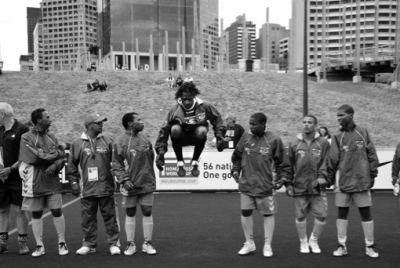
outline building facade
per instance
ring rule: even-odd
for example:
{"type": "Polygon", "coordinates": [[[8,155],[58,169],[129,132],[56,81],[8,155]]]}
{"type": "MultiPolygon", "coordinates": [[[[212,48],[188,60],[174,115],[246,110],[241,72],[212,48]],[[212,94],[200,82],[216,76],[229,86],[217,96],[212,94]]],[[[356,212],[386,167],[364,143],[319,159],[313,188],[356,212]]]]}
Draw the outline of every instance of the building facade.
{"type": "Polygon", "coordinates": [[[29,55],[21,55],[19,60],[20,66],[20,71],[33,71],[33,55],[31,54],[29,55]]]}
{"type": "Polygon", "coordinates": [[[87,52],[90,46],[96,46],[97,42],[97,4],[96,0],[63,0],[61,1],[45,0],[41,2],[43,30],[43,70],[71,70],[85,68],[89,63],[90,59],[87,52]]]}
{"type": "MultiPolygon", "coordinates": [[[[244,27],[243,26],[244,16],[238,16],[235,22],[230,25],[230,26],[224,30],[229,33],[229,64],[233,65],[238,64],[238,60],[241,59],[248,58],[248,56],[243,55],[244,51],[243,36],[243,31],[244,27]]],[[[256,59],[256,24],[250,21],[246,21],[246,28],[248,36],[248,45],[249,49],[248,53],[251,55],[251,59],[256,59]]]]}
{"type": "Polygon", "coordinates": [[[259,40],[257,48],[257,54],[262,58],[268,59],[270,63],[275,64],[279,64],[279,68],[282,69],[284,68],[283,60],[280,56],[280,41],[285,38],[289,38],[289,30],[285,27],[278,24],[272,23],[265,23],[259,31],[259,40]]]}
{"type": "MultiPolygon", "coordinates": [[[[323,65],[323,60],[328,61],[334,59],[342,61],[351,60],[354,56],[359,41],[361,56],[369,54],[371,50],[389,52],[395,43],[396,23],[396,12],[398,1],[394,0],[312,0],[308,2],[307,34],[308,38],[308,61],[310,68],[323,65]]],[[[292,0],[292,9],[291,38],[290,42],[292,45],[289,52],[291,69],[302,69],[303,61],[304,0],[292,0]]],[[[325,65],[330,63],[324,62],[325,65]]]]}
{"type": "Polygon", "coordinates": [[[161,62],[166,63],[167,68],[171,70],[183,69],[188,70],[206,66],[215,70],[218,51],[218,0],[102,0],[98,19],[99,45],[103,59],[106,68],[115,68],[123,65],[130,69],[150,64],[150,59],[154,58],[154,69],[159,69],[161,62]]]}
{"type": "Polygon", "coordinates": [[[34,52],[34,41],[33,34],[36,24],[40,18],[41,16],[41,10],[42,9],[38,8],[27,7],[27,30],[28,50],[28,54],[33,54],[34,52]]]}
{"type": "Polygon", "coordinates": [[[33,60],[34,58],[33,65],[33,70],[36,71],[43,71],[43,64],[44,66],[43,58],[44,54],[43,53],[43,24],[41,18],[37,23],[33,33],[34,43],[34,49],[33,60]]]}
{"type": "Polygon", "coordinates": [[[280,69],[284,69],[287,70],[289,66],[288,66],[289,48],[289,37],[285,37],[279,41],[279,63],[280,69]]]}

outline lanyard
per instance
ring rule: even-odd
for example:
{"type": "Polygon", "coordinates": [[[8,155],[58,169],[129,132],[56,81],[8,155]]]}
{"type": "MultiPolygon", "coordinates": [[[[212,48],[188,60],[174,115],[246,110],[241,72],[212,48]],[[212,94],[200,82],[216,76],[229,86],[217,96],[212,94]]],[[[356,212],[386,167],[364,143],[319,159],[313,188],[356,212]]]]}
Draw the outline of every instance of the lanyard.
{"type": "Polygon", "coordinates": [[[97,142],[97,138],[93,143],[92,145],[92,141],[90,137],[88,136],[89,141],[92,153],[92,159],[95,159],[96,153],[96,143],[94,142],[97,142]]]}

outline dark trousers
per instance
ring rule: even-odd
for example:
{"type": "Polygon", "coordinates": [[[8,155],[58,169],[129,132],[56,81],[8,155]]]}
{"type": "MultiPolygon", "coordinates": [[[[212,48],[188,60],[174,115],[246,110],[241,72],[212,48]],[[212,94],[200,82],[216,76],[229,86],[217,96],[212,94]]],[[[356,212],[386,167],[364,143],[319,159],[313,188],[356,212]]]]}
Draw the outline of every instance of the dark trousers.
{"type": "Polygon", "coordinates": [[[110,246],[117,245],[119,238],[120,229],[118,223],[117,214],[117,210],[114,196],[107,196],[103,197],[89,197],[81,199],[81,210],[82,226],[84,235],[83,246],[92,247],[97,247],[97,213],[98,209],[99,209],[103,218],[108,238],[108,242],[110,246]]]}

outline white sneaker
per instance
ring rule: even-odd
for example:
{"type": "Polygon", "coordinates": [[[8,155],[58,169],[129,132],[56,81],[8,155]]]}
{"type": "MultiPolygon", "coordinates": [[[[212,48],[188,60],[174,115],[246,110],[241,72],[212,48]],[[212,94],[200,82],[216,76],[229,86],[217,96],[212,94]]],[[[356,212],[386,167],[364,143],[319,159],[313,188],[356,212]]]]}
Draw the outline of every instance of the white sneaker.
{"type": "Polygon", "coordinates": [[[32,256],[33,257],[39,257],[45,254],[45,251],[44,246],[40,245],[37,245],[35,249],[35,251],[33,251],[32,256]]]}
{"type": "Polygon", "coordinates": [[[345,244],[339,244],[337,249],[333,252],[333,255],[336,256],[340,257],[346,255],[347,255],[347,248],[345,244]]]}
{"type": "Polygon", "coordinates": [[[142,252],[146,253],[150,255],[152,255],[156,254],[156,250],[151,243],[151,241],[145,241],[142,246],[142,252]]]}
{"type": "Polygon", "coordinates": [[[61,242],[60,244],[59,242],[59,255],[68,255],[69,253],[68,247],[67,246],[65,242],[61,242]]]}
{"type": "Polygon", "coordinates": [[[303,239],[305,240],[301,239],[300,240],[300,252],[303,253],[310,253],[309,243],[307,242],[307,238],[303,239]]]}
{"type": "Polygon", "coordinates": [[[126,248],[124,252],[124,255],[133,255],[136,251],[136,247],[134,243],[135,242],[129,242],[127,247],[126,248]]]}
{"type": "Polygon", "coordinates": [[[256,246],[255,245],[253,241],[253,243],[247,242],[245,242],[243,247],[242,248],[238,253],[240,255],[246,255],[256,250],[256,246]]]}
{"type": "Polygon", "coordinates": [[[272,249],[270,245],[265,245],[263,249],[263,256],[266,257],[272,257],[273,255],[272,249]]]}
{"type": "Polygon", "coordinates": [[[366,255],[367,255],[372,258],[378,258],[379,256],[379,254],[376,249],[374,243],[373,245],[367,246],[366,247],[366,255]]]}
{"type": "Polygon", "coordinates": [[[116,246],[112,246],[111,245],[110,250],[111,255],[119,255],[121,254],[121,250],[116,246]]]}
{"type": "Polygon", "coordinates": [[[308,242],[310,249],[311,247],[311,252],[314,253],[321,253],[321,251],[318,244],[318,240],[314,239],[312,239],[311,236],[308,242]]]}
{"type": "Polygon", "coordinates": [[[76,254],[79,255],[85,255],[90,253],[94,253],[96,252],[96,248],[86,247],[88,246],[83,246],[78,250],[77,249],[76,254]]]}

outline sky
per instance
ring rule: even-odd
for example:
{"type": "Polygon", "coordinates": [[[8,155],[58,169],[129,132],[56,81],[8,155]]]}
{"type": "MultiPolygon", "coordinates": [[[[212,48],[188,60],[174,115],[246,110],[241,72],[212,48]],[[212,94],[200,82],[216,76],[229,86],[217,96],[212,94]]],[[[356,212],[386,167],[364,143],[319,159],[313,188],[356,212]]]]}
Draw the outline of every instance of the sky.
{"type": "MultiPolygon", "coordinates": [[[[27,34],[27,30],[26,7],[40,7],[41,0],[0,0],[0,57],[4,62],[3,70],[19,70],[19,59],[20,55],[24,55],[28,53],[27,34]]],[[[291,16],[291,0],[219,0],[219,19],[224,18],[224,27],[227,27],[236,20],[236,17],[245,13],[247,20],[256,23],[257,30],[266,22],[266,8],[269,7],[269,18],[271,23],[278,23],[288,28],[289,20],[291,16]]]]}

